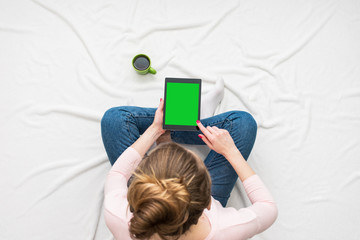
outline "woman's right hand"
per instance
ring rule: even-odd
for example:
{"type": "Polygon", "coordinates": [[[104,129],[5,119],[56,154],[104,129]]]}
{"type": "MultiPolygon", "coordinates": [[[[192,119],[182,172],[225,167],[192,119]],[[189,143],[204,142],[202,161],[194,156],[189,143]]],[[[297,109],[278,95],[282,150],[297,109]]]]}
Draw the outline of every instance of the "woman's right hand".
{"type": "Polygon", "coordinates": [[[238,150],[231,136],[227,130],[225,129],[220,129],[215,126],[208,126],[205,128],[199,120],[197,124],[203,134],[199,134],[198,136],[202,138],[202,139],[209,147],[211,149],[224,156],[225,156],[226,153],[231,153],[234,149],[238,150]]]}

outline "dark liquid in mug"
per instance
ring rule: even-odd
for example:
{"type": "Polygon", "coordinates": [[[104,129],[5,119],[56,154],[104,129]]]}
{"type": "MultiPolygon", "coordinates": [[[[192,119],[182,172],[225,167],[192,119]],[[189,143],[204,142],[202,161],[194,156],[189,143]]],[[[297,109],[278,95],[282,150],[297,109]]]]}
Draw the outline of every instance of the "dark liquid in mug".
{"type": "Polygon", "coordinates": [[[148,68],[150,64],[150,62],[147,58],[143,56],[140,56],[136,58],[134,62],[134,67],[139,70],[144,70],[148,68]]]}

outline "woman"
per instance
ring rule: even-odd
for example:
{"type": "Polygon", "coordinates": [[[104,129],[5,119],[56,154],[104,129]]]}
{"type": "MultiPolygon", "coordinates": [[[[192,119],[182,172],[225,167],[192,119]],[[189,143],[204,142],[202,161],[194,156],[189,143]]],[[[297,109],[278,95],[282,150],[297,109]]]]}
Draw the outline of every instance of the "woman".
{"type": "Polygon", "coordinates": [[[197,121],[200,132],[181,131],[169,132],[162,129],[163,109],[163,102],[161,98],[159,108],[143,108],[131,106],[126,106],[109,109],[104,115],[101,122],[103,142],[110,161],[113,166],[108,174],[105,185],[104,213],[106,224],[116,239],[185,239],[195,240],[208,239],[247,239],[271,226],[277,217],[277,208],[271,195],[259,177],[246,162],[255,141],[257,128],[256,122],[250,114],[242,111],[231,111],[197,121]],[[238,176],[244,185],[247,195],[252,203],[250,207],[238,209],[225,206],[238,176]],[[204,162],[193,152],[182,147],[179,143],[188,144],[208,145],[211,150],[204,162]],[[146,154],[149,149],[156,141],[157,146],[146,154]],[[133,179],[129,180],[133,173],[133,179]]]}

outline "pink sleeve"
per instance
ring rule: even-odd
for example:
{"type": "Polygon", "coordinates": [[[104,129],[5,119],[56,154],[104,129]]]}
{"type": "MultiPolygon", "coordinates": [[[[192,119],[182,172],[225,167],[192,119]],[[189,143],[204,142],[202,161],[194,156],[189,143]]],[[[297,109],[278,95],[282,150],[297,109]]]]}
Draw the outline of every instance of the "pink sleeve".
{"type": "Polygon", "coordinates": [[[258,175],[253,175],[245,180],[243,183],[246,192],[250,200],[253,205],[247,208],[255,212],[258,220],[258,229],[257,234],[265,230],[271,226],[276,220],[278,214],[278,210],[275,202],[272,196],[258,175]]]}
{"type": "Polygon", "coordinates": [[[132,147],[128,147],[120,156],[114,164],[110,170],[106,178],[104,189],[104,214],[105,222],[109,229],[112,233],[116,239],[131,239],[128,228],[128,221],[132,218],[132,214],[128,208],[127,194],[128,190],[127,186],[127,182],[131,175],[142,159],[139,153],[132,147]]]}
{"type": "Polygon", "coordinates": [[[119,157],[110,170],[107,176],[105,184],[104,191],[105,195],[110,192],[114,190],[119,190],[121,189],[127,191],[127,182],[130,177],[132,173],[138,165],[141,160],[142,160],[140,155],[133,147],[128,147],[119,157]]]}
{"type": "Polygon", "coordinates": [[[226,240],[235,239],[248,239],[270,227],[275,221],[277,217],[277,207],[271,195],[257,174],[246,179],[243,183],[246,192],[252,204],[251,206],[244,208],[236,209],[233,207],[228,207],[224,208],[216,199],[210,208],[214,208],[212,218],[218,227],[214,239],[228,239],[226,240]]]}

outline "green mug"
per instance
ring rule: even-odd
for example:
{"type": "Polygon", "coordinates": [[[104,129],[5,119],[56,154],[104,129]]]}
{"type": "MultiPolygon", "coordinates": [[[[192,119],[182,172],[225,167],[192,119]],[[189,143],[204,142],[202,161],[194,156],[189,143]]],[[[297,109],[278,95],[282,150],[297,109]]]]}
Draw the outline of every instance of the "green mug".
{"type": "Polygon", "coordinates": [[[156,70],[151,67],[151,63],[150,59],[147,55],[143,54],[139,54],[135,56],[132,61],[132,65],[136,71],[140,74],[148,74],[146,73],[156,74],[156,70]]]}

